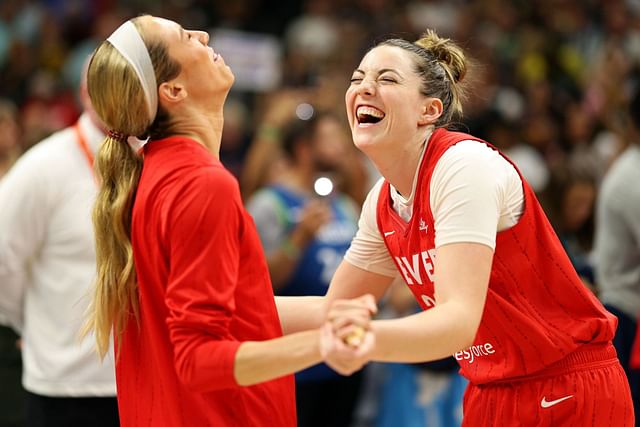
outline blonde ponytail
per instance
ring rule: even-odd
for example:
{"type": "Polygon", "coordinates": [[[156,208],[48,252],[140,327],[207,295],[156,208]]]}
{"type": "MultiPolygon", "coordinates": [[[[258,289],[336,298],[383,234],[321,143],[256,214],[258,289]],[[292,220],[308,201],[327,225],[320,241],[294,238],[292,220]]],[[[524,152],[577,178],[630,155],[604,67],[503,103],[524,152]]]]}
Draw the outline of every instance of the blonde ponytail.
{"type": "MultiPolygon", "coordinates": [[[[112,329],[117,342],[121,343],[122,334],[132,318],[139,322],[139,306],[135,267],[131,238],[132,209],[142,168],[142,158],[131,149],[127,142],[116,135],[150,136],[152,140],[163,138],[171,134],[172,119],[162,108],[158,109],[154,122],[150,123],[146,98],[136,72],[123,56],[106,40],[94,52],[87,73],[87,86],[92,105],[100,118],[113,132],[105,139],[96,158],[96,165],[100,186],[93,212],[93,217],[96,245],[97,273],[93,299],[89,311],[84,333],[94,332],[99,354],[103,357],[108,352],[112,329]]],[[[132,20],[144,41],[153,65],[158,85],[177,76],[181,70],[179,63],[169,57],[166,45],[150,39],[145,33],[143,23],[147,15],[132,20]]]]}
{"type": "Polygon", "coordinates": [[[96,163],[96,168],[101,184],[93,210],[93,219],[96,241],[97,276],[92,308],[91,328],[94,330],[99,354],[104,357],[109,348],[112,326],[116,337],[120,337],[130,315],[138,318],[138,305],[136,277],[132,246],[130,240],[132,207],[139,178],[142,168],[142,159],[124,142],[108,136],[100,148],[96,163]]]}

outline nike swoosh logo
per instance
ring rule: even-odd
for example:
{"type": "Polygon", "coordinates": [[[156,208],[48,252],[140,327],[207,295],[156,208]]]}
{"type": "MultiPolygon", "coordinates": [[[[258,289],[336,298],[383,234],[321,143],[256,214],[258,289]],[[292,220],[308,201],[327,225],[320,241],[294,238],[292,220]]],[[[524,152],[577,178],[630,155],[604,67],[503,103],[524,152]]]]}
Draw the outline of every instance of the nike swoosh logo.
{"type": "Polygon", "coordinates": [[[549,401],[546,400],[546,397],[543,397],[540,404],[542,408],[548,408],[553,406],[561,402],[571,398],[573,397],[573,395],[569,395],[555,400],[549,401]]]}
{"type": "Polygon", "coordinates": [[[395,231],[390,231],[388,232],[384,232],[384,236],[386,237],[391,235],[395,233],[395,231]]]}

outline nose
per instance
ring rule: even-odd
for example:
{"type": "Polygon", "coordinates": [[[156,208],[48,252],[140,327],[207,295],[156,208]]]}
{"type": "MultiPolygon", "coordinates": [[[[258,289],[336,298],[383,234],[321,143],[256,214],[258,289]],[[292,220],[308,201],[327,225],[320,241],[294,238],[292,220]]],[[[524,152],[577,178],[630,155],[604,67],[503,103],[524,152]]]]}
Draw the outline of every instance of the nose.
{"type": "Polygon", "coordinates": [[[374,95],[376,90],[375,86],[375,82],[370,78],[365,77],[358,86],[357,93],[363,95],[374,95]]]}
{"type": "Polygon", "coordinates": [[[196,36],[201,43],[205,45],[208,45],[209,39],[210,38],[208,33],[204,31],[195,31],[196,35],[196,36]]]}

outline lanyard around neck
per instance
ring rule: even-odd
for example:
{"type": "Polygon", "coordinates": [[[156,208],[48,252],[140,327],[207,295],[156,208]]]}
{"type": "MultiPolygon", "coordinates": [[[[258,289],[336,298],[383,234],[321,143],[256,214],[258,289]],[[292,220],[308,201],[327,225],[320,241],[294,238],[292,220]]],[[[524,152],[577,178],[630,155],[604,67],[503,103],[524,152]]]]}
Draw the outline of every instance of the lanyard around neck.
{"type": "Polygon", "coordinates": [[[87,143],[80,128],[80,124],[81,123],[77,122],[74,127],[76,135],[76,139],[79,146],[86,159],[90,169],[95,179],[94,164],[94,156],[87,143]]]}

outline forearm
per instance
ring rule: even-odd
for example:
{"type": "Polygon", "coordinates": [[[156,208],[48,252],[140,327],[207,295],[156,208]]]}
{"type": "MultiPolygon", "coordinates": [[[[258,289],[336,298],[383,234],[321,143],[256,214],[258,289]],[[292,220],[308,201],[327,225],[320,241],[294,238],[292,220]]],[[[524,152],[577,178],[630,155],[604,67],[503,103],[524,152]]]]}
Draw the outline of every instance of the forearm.
{"type": "Polygon", "coordinates": [[[273,286],[276,290],[284,286],[294,272],[297,266],[301,256],[311,241],[315,236],[299,225],[281,241],[279,245],[276,249],[272,250],[267,259],[272,283],[273,286]]]}
{"type": "Polygon", "coordinates": [[[234,373],[237,383],[242,386],[247,386],[274,379],[296,372],[318,363],[322,360],[319,345],[319,333],[317,329],[297,333],[266,341],[254,342],[256,341],[245,342],[238,348],[235,358],[234,373]]]}
{"type": "Polygon", "coordinates": [[[372,322],[371,327],[375,335],[376,341],[372,359],[383,362],[394,362],[415,363],[436,360],[450,356],[459,351],[472,345],[480,321],[481,313],[468,313],[463,305],[450,302],[427,311],[402,318],[389,320],[380,320],[372,322]]]}
{"type": "Polygon", "coordinates": [[[283,332],[286,335],[302,331],[319,328],[325,320],[326,316],[326,302],[325,297],[315,296],[298,297],[293,296],[291,297],[275,297],[276,304],[283,332]]]}
{"type": "Polygon", "coordinates": [[[400,319],[373,322],[372,327],[376,340],[376,346],[373,352],[373,359],[380,361],[411,362],[423,362],[440,359],[451,355],[472,345],[478,330],[484,309],[494,249],[486,245],[475,243],[453,243],[437,248],[435,271],[437,271],[434,296],[438,304],[429,310],[400,319]]]}
{"type": "MultiPolygon", "coordinates": [[[[335,342],[327,336],[327,328],[323,328],[326,316],[324,306],[326,300],[322,297],[277,297],[276,303],[281,315],[286,335],[276,339],[259,342],[245,342],[238,347],[235,358],[234,373],[236,381],[239,385],[246,386],[273,379],[298,371],[321,362],[332,349],[336,349],[335,342]],[[287,322],[291,325],[286,327],[287,322]]],[[[355,300],[343,300],[336,302],[334,309],[349,312],[359,325],[369,324],[370,315],[376,311],[373,295],[366,295],[355,300]],[[360,322],[363,316],[366,311],[366,322],[360,322]]],[[[338,365],[332,366],[345,375],[352,373],[354,368],[360,369],[365,361],[355,348],[348,348],[336,351],[339,357],[333,359],[338,365]]],[[[372,344],[365,344],[360,349],[368,354],[372,344]]]]}
{"type": "Polygon", "coordinates": [[[260,129],[257,137],[251,144],[252,149],[248,153],[245,160],[245,166],[241,178],[241,185],[243,198],[246,199],[262,186],[266,184],[269,179],[271,165],[273,165],[279,154],[280,145],[278,136],[275,129],[269,129],[263,126],[261,131],[260,129]]]}
{"type": "Polygon", "coordinates": [[[334,275],[326,296],[288,297],[276,297],[276,304],[284,335],[300,331],[318,328],[325,322],[330,305],[334,300],[356,298],[366,294],[372,294],[376,300],[381,299],[392,280],[392,278],[369,272],[354,266],[347,262],[343,261],[334,275]]]}
{"type": "Polygon", "coordinates": [[[300,253],[300,249],[292,244],[289,240],[271,253],[270,253],[267,260],[272,284],[275,291],[283,287],[287,282],[293,273],[299,259],[300,253]]]}

